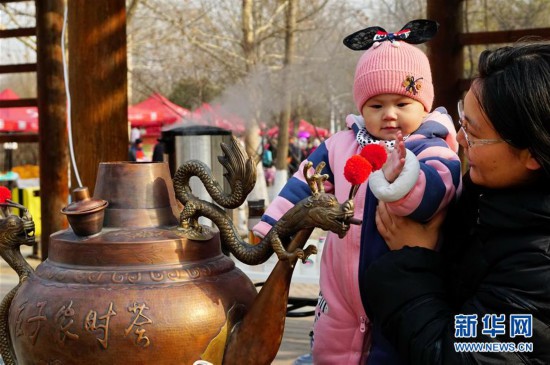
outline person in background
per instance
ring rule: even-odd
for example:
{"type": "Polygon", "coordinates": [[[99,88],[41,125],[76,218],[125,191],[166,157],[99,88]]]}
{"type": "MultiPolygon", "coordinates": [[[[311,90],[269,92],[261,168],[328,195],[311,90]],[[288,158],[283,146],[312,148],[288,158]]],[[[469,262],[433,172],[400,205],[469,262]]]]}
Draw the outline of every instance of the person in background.
{"type": "Polygon", "coordinates": [[[301,161],[300,162],[308,157],[309,154],[308,153],[309,150],[308,145],[309,142],[307,137],[299,137],[298,140],[298,147],[300,151],[300,157],[301,161]]]}
{"type": "Polygon", "coordinates": [[[374,300],[368,302],[367,312],[406,361],[411,364],[550,364],[550,251],[550,41],[525,40],[512,45],[482,52],[479,59],[478,73],[464,99],[459,104],[460,131],[457,137],[469,167],[464,178],[464,190],[456,209],[451,209],[443,225],[442,242],[438,242],[438,230],[443,217],[425,226],[394,215],[381,202],[377,212],[377,225],[391,251],[373,263],[366,273],[361,291],[374,300]],[[478,349],[459,346],[478,345],[478,349]]]}
{"type": "Polygon", "coordinates": [[[130,133],[130,143],[134,143],[137,139],[141,138],[141,134],[140,130],[136,127],[132,127],[130,133]]]}
{"type": "Polygon", "coordinates": [[[274,164],[272,145],[267,142],[264,146],[262,154],[262,164],[264,171],[264,175],[266,182],[267,186],[272,186],[274,183],[276,172],[274,164]]]}
{"type": "Polygon", "coordinates": [[[129,161],[142,161],[145,156],[143,149],[143,143],[142,139],[138,138],[131,145],[129,151],[129,161]]]}
{"type": "MultiPolygon", "coordinates": [[[[390,153],[386,164],[368,177],[368,184],[361,184],[354,199],[355,217],[363,221],[362,226],[351,226],[346,236],[341,239],[330,231],[327,236],[321,260],[320,291],[313,327],[313,362],[318,365],[329,364],[398,364],[399,360],[394,351],[371,324],[364,311],[363,303],[370,298],[362,298],[359,291],[359,274],[373,260],[387,251],[386,245],[376,231],[374,215],[378,200],[387,201],[392,212],[425,222],[452,202],[461,189],[461,175],[455,127],[445,109],[441,107],[430,113],[434,97],[430,66],[427,57],[419,48],[392,37],[376,38],[379,27],[371,27],[357,33],[371,35],[366,47],[353,50],[366,50],[357,63],[353,87],[354,102],[360,115],[349,115],[346,119],[348,130],[339,132],[322,142],[308,158],[315,166],[324,161],[326,165],[321,173],[330,176],[325,183],[325,191],[334,194],[340,203],[349,199],[351,183],[345,180],[344,171],[349,158],[374,145],[383,145],[390,153]]],[[[264,236],[286,211],[311,194],[303,173],[302,165],[268,207],[260,222],[253,228],[257,235],[264,236]]],[[[419,21],[428,26],[422,27],[413,21],[405,26],[411,39],[430,39],[437,31],[437,22],[419,21]],[[432,34],[425,34],[426,27],[432,34]]],[[[345,39],[344,44],[355,44],[355,33],[345,39]]]]}
{"type": "Polygon", "coordinates": [[[319,138],[314,138],[312,142],[311,141],[311,146],[309,148],[307,152],[308,156],[315,151],[318,146],[319,146],[321,142],[319,138]]]}
{"type": "Polygon", "coordinates": [[[297,171],[299,166],[302,161],[301,150],[294,136],[289,136],[288,163],[288,171],[291,176],[297,171]]]}
{"type": "Polygon", "coordinates": [[[153,162],[163,162],[164,160],[164,141],[160,138],[158,138],[153,150],[152,159],[153,162]]]}

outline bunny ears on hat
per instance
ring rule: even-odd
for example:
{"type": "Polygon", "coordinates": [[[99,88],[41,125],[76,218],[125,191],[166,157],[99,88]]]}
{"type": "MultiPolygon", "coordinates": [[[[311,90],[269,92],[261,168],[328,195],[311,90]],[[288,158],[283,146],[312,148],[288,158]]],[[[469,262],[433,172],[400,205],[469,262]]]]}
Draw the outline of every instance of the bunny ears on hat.
{"type": "Polygon", "coordinates": [[[369,27],[354,33],[344,38],[343,42],[345,46],[353,50],[368,50],[375,42],[389,41],[393,43],[396,41],[403,41],[410,44],[421,44],[431,39],[437,32],[439,24],[433,20],[421,19],[409,21],[399,32],[393,33],[389,33],[384,29],[377,26],[369,27]]]}

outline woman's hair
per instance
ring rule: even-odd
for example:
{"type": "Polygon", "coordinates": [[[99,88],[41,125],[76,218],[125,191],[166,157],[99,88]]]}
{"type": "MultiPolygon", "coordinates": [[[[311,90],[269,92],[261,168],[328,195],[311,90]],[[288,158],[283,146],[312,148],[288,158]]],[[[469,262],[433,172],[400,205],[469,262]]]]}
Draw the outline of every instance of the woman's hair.
{"type": "Polygon", "coordinates": [[[487,50],[480,55],[478,68],[479,76],[474,82],[472,90],[478,99],[483,110],[501,137],[510,141],[510,144],[518,148],[527,148],[543,168],[547,178],[550,178],[550,41],[544,41],[522,40],[512,45],[499,48],[493,51],[487,50]]]}

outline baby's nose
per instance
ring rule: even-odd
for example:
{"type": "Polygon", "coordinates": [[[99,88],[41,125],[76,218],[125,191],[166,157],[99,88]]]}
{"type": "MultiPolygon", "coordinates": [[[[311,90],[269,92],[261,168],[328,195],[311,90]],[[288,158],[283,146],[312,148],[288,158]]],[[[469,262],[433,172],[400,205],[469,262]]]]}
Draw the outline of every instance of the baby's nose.
{"type": "Polygon", "coordinates": [[[397,118],[397,114],[395,109],[393,108],[385,108],[384,111],[384,115],[383,113],[384,120],[393,120],[397,118]]]}

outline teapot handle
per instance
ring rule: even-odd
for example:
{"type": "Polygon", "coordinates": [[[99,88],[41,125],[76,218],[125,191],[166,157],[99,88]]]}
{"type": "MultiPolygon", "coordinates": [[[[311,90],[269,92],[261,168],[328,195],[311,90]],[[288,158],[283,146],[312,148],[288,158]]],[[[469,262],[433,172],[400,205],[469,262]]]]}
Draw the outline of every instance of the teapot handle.
{"type": "Polygon", "coordinates": [[[10,266],[17,274],[19,278],[19,283],[7,293],[0,303],[0,353],[5,364],[8,365],[16,365],[17,361],[15,355],[9,332],[9,312],[12,301],[23,282],[35,273],[31,265],[27,262],[21,253],[20,246],[25,245],[32,246],[36,243],[34,234],[35,232],[35,225],[31,215],[25,207],[6,198],[6,202],[0,204],[1,211],[0,220],[0,255],[10,266]],[[9,210],[10,206],[21,209],[23,213],[23,217],[21,217],[11,214],[9,210]]]}

